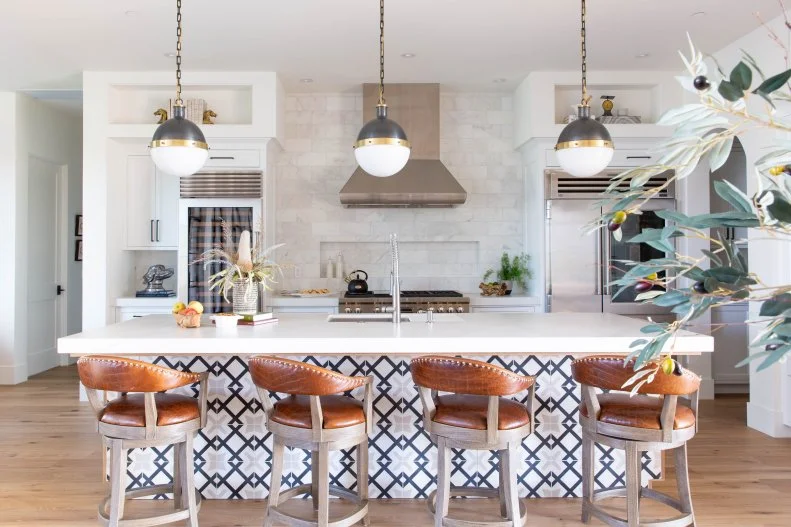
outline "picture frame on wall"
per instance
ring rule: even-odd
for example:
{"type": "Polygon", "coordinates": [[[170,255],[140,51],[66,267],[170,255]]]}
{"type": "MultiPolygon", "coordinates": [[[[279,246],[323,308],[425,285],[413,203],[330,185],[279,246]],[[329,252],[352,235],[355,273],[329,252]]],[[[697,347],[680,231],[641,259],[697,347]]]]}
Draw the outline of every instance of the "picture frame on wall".
{"type": "Polygon", "coordinates": [[[83,240],[81,239],[77,239],[75,245],[75,261],[79,262],[83,261],[83,240]]]}
{"type": "Polygon", "coordinates": [[[83,216],[82,214],[78,214],[76,215],[75,224],[75,236],[82,236],[83,234],[83,216]]]}

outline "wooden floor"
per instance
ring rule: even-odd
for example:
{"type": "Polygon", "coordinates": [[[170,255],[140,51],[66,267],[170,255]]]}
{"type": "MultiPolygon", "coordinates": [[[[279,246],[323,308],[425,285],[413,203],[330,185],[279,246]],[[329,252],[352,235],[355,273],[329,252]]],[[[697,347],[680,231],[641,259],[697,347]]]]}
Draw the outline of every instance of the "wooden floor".
{"type": "MultiPolygon", "coordinates": [[[[95,508],[106,490],[100,479],[100,449],[89,404],[77,402],[76,370],[71,367],[51,370],[15,387],[0,386],[0,526],[62,527],[98,525],[95,508]]],[[[701,402],[701,433],[691,442],[689,450],[693,498],[699,527],[743,526],[791,527],[791,440],[772,439],[745,427],[745,401],[737,398],[701,402]]],[[[262,524],[265,501],[205,501],[200,514],[200,526],[205,527],[258,526],[262,524]]],[[[386,527],[413,527],[434,525],[423,500],[374,500],[371,507],[372,525],[386,527]]],[[[579,500],[539,499],[527,501],[528,526],[555,527],[579,526],[579,500]]],[[[462,516],[474,509],[476,513],[488,508],[495,514],[496,506],[482,505],[479,500],[453,500],[450,510],[462,516]]],[[[170,505],[165,502],[138,501],[127,509],[133,515],[170,505]]],[[[643,518],[647,519],[668,512],[659,507],[646,507],[643,518]]],[[[660,490],[673,489],[671,480],[654,485],[660,490]]],[[[613,509],[624,505],[615,500],[613,509]]],[[[590,525],[603,525],[594,519],[590,525]]]]}

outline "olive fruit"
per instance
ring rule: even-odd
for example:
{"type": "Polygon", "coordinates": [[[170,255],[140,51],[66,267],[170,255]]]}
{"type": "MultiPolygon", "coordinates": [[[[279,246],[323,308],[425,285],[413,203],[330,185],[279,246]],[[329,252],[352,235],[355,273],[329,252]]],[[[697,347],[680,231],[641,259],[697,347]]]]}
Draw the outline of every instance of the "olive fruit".
{"type": "Polygon", "coordinates": [[[645,280],[641,280],[637,282],[637,283],[634,287],[635,291],[639,293],[642,293],[648,291],[653,287],[653,283],[649,281],[645,280]]]}
{"type": "Polygon", "coordinates": [[[645,277],[645,279],[650,281],[654,281],[658,279],[658,274],[655,272],[654,272],[645,277]]]}
{"type": "Polygon", "coordinates": [[[778,165],[770,168],[769,171],[770,175],[774,176],[778,176],[786,172],[788,167],[784,165],[778,165]]]}
{"type": "Polygon", "coordinates": [[[671,357],[667,357],[661,361],[660,366],[663,372],[667,375],[674,373],[675,369],[675,361],[671,357]]]}
{"type": "Polygon", "coordinates": [[[612,220],[614,223],[621,224],[625,222],[627,218],[627,214],[624,210],[619,210],[614,213],[612,220]]]}
{"type": "Polygon", "coordinates": [[[698,281],[700,282],[696,282],[693,286],[693,290],[697,293],[702,294],[707,294],[708,292],[703,281],[698,281]]]}
{"type": "Polygon", "coordinates": [[[693,85],[697,91],[703,91],[709,89],[711,85],[709,81],[706,76],[702,75],[696,77],[693,81],[693,85]]]}
{"type": "Polygon", "coordinates": [[[674,360],[674,367],[673,374],[677,376],[682,376],[683,374],[683,370],[679,363],[678,362],[674,360]]]}
{"type": "Polygon", "coordinates": [[[621,223],[616,223],[612,220],[608,222],[607,227],[610,232],[614,232],[618,231],[621,227],[621,223]]]}

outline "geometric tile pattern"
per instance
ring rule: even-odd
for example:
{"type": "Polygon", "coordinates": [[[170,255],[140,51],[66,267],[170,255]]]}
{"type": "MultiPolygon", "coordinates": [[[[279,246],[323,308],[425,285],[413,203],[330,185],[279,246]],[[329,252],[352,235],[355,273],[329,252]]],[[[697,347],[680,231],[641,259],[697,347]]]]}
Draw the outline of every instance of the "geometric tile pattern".
{"type": "MultiPolygon", "coordinates": [[[[244,360],[237,356],[205,357],[163,356],[153,359],[154,363],[180,370],[210,372],[207,423],[194,442],[197,487],[205,499],[261,499],[267,497],[271,468],[272,440],[264,425],[263,411],[244,360]]],[[[373,433],[369,442],[369,493],[371,497],[392,498],[425,498],[436,486],[436,450],[423,430],[419,396],[409,373],[407,357],[304,356],[292,358],[351,375],[371,375],[375,376],[373,433]]],[[[581,431],[576,417],[581,392],[571,377],[571,356],[492,356],[488,361],[522,374],[537,376],[536,403],[536,432],[522,442],[518,482],[521,497],[577,497],[581,495],[581,431]]],[[[498,486],[496,453],[482,451],[454,451],[451,460],[452,485],[498,486]]],[[[144,485],[170,483],[172,471],[172,448],[130,450],[128,472],[130,489],[144,485]]],[[[624,485],[624,454],[605,448],[597,447],[596,484],[599,489],[624,485]]],[[[285,449],[284,488],[310,482],[310,453],[297,449],[285,449]]],[[[330,484],[355,489],[356,469],[354,450],[333,453],[330,460],[330,484]]],[[[643,457],[643,481],[660,477],[659,457],[648,454],[643,457]]],[[[180,393],[196,395],[198,386],[179,388],[180,393]]],[[[362,398],[362,390],[356,390],[351,396],[362,398]]]]}

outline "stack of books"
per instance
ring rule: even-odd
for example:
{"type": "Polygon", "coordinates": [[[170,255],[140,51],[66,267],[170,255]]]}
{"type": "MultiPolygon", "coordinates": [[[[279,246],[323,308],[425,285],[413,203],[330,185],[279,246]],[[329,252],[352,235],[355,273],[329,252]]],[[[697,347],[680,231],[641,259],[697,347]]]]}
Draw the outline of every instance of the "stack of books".
{"type": "MultiPolygon", "coordinates": [[[[207,107],[206,101],[203,99],[184,99],[185,113],[185,118],[199,125],[203,123],[203,114],[207,107]]],[[[173,116],[173,107],[174,99],[169,99],[169,111],[168,116],[169,118],[173,116]]]]}
{"type": "Polygon", "coordinates": [[[242,318],[238,320],[237,325],[246,326],[255,326],[274,323],[278,322],[278,320],[271,311],[266,313],[258,313],[254,315],[242,315],[241,314],[242,318]]]}

